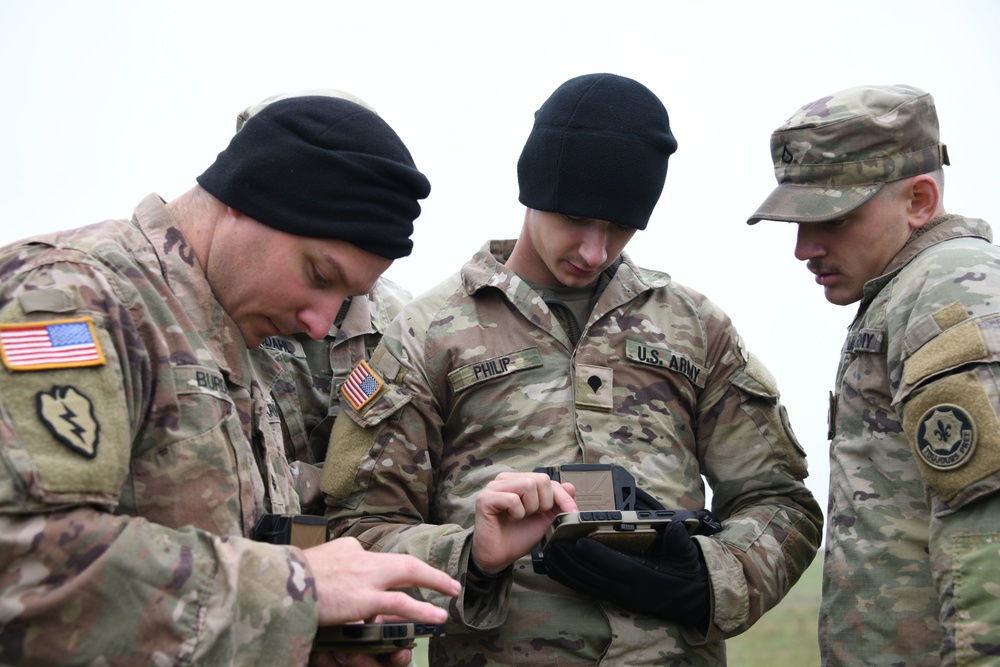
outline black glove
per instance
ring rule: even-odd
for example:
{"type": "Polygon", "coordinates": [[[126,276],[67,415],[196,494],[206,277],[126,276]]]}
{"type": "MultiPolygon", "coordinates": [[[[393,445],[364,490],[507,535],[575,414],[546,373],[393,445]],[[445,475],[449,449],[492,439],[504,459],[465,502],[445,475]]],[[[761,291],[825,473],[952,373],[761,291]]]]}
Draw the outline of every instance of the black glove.
{"type": "Polygon", "coordinates": [[[708,628],[710,607],[710,592],[707,569],[699,547],[681,522],[671,522],[661,532],[652,546],[642,554],[621,553],[591,538],[554,541],[545,553],[545,564],[550,578],[572,589],[616,604],[626,609],[694,626],[704,631],[708,628]]]}

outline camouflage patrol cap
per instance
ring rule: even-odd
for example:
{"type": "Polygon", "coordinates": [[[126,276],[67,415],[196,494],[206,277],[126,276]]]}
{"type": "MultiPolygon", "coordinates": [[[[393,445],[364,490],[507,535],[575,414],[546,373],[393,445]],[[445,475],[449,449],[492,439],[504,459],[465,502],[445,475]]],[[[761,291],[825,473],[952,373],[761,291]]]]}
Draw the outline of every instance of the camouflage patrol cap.
{"type": "Polygon", "coordinates": [[[887,183],[934,171],[949,163],[946,146],[940,143],[938,121],[934,101],[930,94],[908,85],[854,87],[826,96],[802,107],[771,135],[771,152],[778,186],[747,221],[751,225],[763,219],[807,223],[825,222],[841,218],[870,199],[887,183]]]}

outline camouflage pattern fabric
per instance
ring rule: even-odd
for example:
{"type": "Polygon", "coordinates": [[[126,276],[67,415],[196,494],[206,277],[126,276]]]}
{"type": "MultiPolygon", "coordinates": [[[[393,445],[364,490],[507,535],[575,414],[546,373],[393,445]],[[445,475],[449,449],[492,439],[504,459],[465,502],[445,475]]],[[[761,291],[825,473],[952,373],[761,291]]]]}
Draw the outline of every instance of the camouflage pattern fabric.
{"type": "Polygon", "coordinates": [[[251,353],[256,363],[258,359],[267,369],[275,360],[283,370],[274,385],[268,408],[268,416],[273,428],[283,433],[285,455],[290,463],[303,512],[322,515],[325,508],[319,488],[321,466],[326,456],[332,426],[339,412],[338,389],[359,361],[369,359],[388,323],[411,298],[409,292],[391,280],[381,277],[368,295],[349,297],[324,340],[315,340],[305,334],[269,337],[251,353]]]}
{"type": "Polygon", "coordinates": [[[221,665],[304,665],[317,627],[316,589],[301,550],[244,539],[264,511],[299,511],[279,437],[266,422],[265,402],[280,369],[255,374],[237,327],[216,302],[195,257],[160,198],[152,194],[141,202],[132,221],[110,221],[17,243],[0,250],[0,457],[0,664],[93,665],[182,664],[221,665]],[[18,337],[32,330],[47,331],[54,348],[34,345],[35,358],[26,357],[18,337]],[[69,340],[93,358],[79,362],[60,356],[69,340]]]}
{"type": "Polygon", "coordinates": [[[892,88],[852,89],[821,98],[801,108],[772,133],[770,144],[777,183],[791,182],[820,190],[825,187],[866,186],[874,183],[895,181],[937,170],[948,161],[946,147],[939,143],[937,116],[933,96],[909,86],[897,86],[892,88]],[[889,119],[869,107],[869,97],[882,104],[891,94],[898,104],[889,119]],[[894,130],[891,141],[873,146],[873,137],[883,136],[889,123],[894,130]]]}
{"type": "Polygon", "coordinates": [[[911,86],[862,86],[833,93],[803,106],[771,134],[770,145],[777,187],[747,222],[752,225],[762,219],[804,223],[813,223],[838,219],[869,199],[887,183],[935,171],[950,163],[947,148],[940,140],[935,102],[931,95],[911,86]]]}
{"type": "MultiPolygon", "coordinates": [[[[433,665],[582,665],[725,665],[725,638],[745,630],[783,597],[816,555],[823,515],[804,483],[806,459],[790,430],[773,378],[745,348],[728,317],[702,295],[671,282],[668,275],[638,268],[626,257],[600,297],[576,347],[536,292],[502,264],[514,245],[511,241],[489,243],[456,275],[408,305],[390,326],[371,361],[372,374],[385,385],[365,401],[342,400],[342,414],[334,428],[323,484],[334,534],[353,534],[371,549],[410,553],[457,577],[466,574],[476,495],[498,473],[566,463],[612,463],[626,466],[641,487],[669,508],[701,509],[705,503],[704,474],[713,488],[713,508],[726,525],[718,536],[698,538],[710,573],[714,622],[706,638],[694,630],[588,598],[533,572],[529,556],[516,562],[512,575],[467,584],[452,607],[447,636],[431,641],[430,656],[433,665]]],[[[449,601],[415,592],[443,606],[449,601]]]]}
{"type": "Polygon", "coordinates": [[[819,640],[824,665],[994,665],[1000,652],[1000,593],[997,588],[1000,499],[1000,383],[1000,250],[991,244],[991,228],[981,220],[949,216],[935,219],[913,236],[881,277],[869,282],[844,347],[831,412],[830,495],[819,640]]]}

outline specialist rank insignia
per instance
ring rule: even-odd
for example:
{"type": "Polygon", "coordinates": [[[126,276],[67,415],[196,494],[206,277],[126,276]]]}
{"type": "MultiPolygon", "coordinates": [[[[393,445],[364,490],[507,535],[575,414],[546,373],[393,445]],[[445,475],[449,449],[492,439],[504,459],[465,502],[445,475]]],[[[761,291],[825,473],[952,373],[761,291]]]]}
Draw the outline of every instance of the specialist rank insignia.
{"type": "Polygon", "coordinates": [[[945,471],[958,468],[970,459],[976,446],[976,432],[975,425],[970,415],[958,406],[946,404],[937,406],[927,411],[919,422],[916,439],[917,449],[922,459],[933,468],[945,471]]]}
{"type": "Polygon", "coordinates": [[[385,384],[365,361],[360,361],[344,382],[341,388],[341,393],[353,408],[358,411],[373,400],[385,384]]]}

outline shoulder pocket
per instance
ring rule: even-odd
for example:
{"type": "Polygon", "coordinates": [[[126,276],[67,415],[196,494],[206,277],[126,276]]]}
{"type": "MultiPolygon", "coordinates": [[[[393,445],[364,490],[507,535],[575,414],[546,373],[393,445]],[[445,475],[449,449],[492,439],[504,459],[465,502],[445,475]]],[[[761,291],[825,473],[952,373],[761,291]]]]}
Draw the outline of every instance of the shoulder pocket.
{"type": "Polygon", "coordinates": [[[378,427],[389,420],[412,399],[411,395],[394,385],[385,385],[374,402],[359,412],[345,397],[341,397],[341,414],[334,423],[323,468],[321,488],[329,500],[341,502],[353,491],[366,485],[372,471],[370,452],[378,446],[379,436],[383,429],[378,427]],[[344,415],[350,416],[345,420],[344,415]]]}
{"type": "Polygon", "coordinates": [[[731,384],[740,392],[744,410],[751,414],[761,433],[770,444],[775,455],[791,474],[798,479],[804,479],[807,475],[806,453],[794,434],[785,408],[779,401],[779,394],[776,382],[770,371],[751,353],[747,363],[730,377],[731,384]]]}

